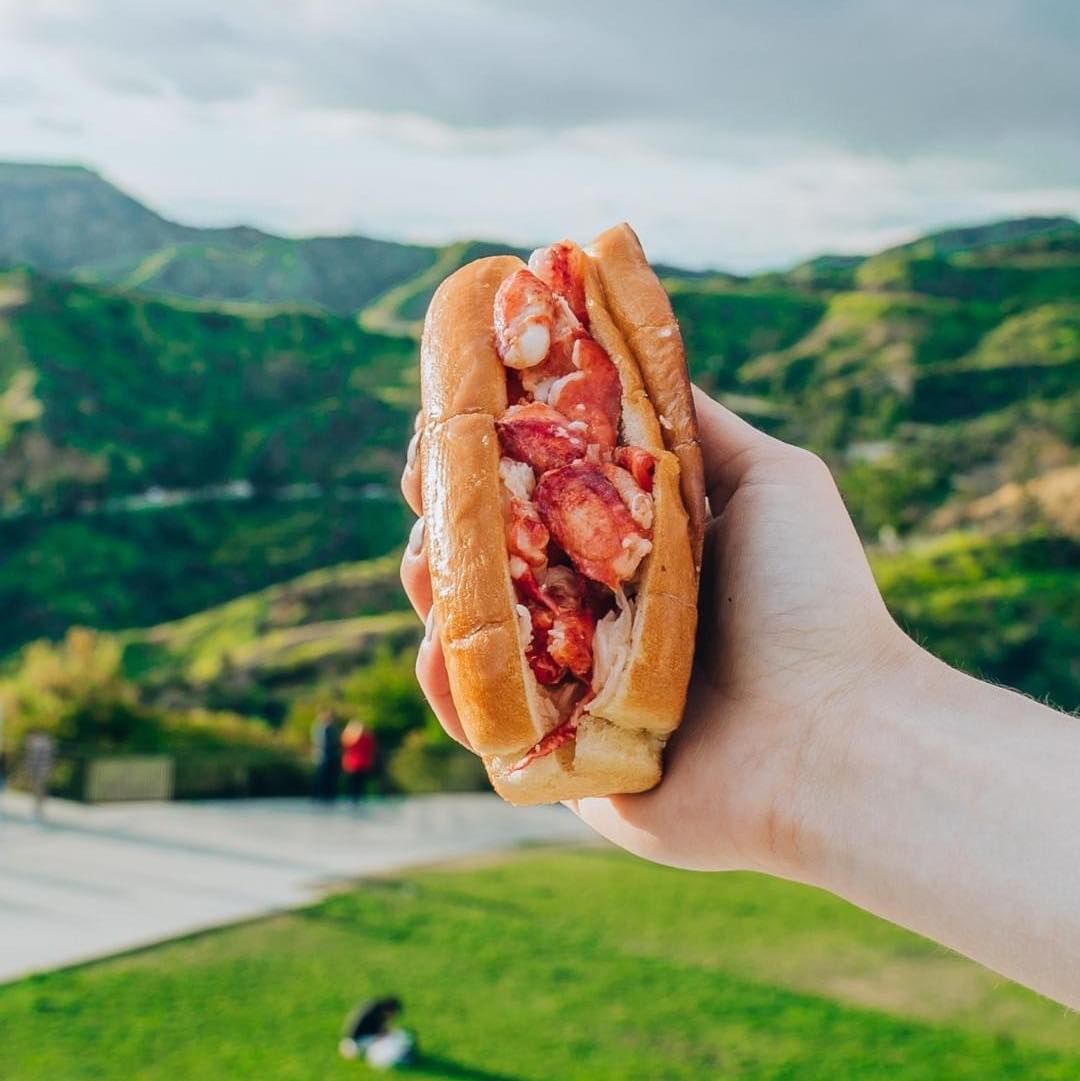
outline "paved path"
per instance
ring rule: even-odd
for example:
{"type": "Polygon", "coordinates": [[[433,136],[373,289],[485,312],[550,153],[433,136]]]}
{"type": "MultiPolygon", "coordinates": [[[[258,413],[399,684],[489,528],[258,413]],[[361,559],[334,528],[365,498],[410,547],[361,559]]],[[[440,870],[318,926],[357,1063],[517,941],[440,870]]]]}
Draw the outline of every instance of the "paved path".
{"type": "Polygon", "coordinates": [[[559,807],[513,809],[489,794],[445,795],[322,808],[301,800],[262,800],[195,803],[147,803],[89,807],[52,801],[43,824],[33,822],[26,799],[10,792],[0,797],[0,983],[31,972],[65,965],[308,902],[340,880],[535,842],[579,841],[591,835],[570,813],[559,807]]]}

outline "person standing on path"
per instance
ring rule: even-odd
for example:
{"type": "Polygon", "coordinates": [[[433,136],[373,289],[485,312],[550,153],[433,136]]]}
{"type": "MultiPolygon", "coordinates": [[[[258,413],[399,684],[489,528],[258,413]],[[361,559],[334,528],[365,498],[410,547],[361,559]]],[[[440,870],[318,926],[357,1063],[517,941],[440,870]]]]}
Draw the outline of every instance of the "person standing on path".
{"type": "Polygon", "coordinates": [[[56,743],[52,736],[40,731],[33,731],[27,736],[25,750],[27,771],[30,781],[34,804],[34,817],[38,820],[43,820],[49,780],[55,761],[56,743]]]}
{"type": "Polygon", "coordinates": [[[341,736],[342,758],[342,767],[346,777],[346,788],[351,801],[355,804],[362,795],[366,795],[367,779],[374,767],[376,757],[377,747],[374,734],[359,721],[354,719],[347,724],[341,736]]]}
{"type": "Polygon", "coordinates": [[[315,770],[314,779],[314,796],[316,800],[332,804],[336,798],[340,765],[340,743],[333,715],[329,710],[323,710],[318,715],[312,729],[312,753],[315,770]]]}

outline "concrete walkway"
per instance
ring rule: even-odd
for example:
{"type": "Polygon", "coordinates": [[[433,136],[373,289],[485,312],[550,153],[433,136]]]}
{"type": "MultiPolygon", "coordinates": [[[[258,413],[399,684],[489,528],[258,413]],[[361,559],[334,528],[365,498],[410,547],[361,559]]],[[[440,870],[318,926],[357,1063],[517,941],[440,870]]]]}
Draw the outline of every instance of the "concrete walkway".
{"type": "Polygon", "coordinates": [[[0,798],[0,982],[308,902],[337,881],[536,842],[573,842],[593,836],[568,811],[558,807],[513,809],[489,794],[444,795],[323,808],[302,800],[264,800],[192,803],[146,803],[90,807],[51,801],[44,823],[33,822],[27,800],[10,791],[0,798]]]}

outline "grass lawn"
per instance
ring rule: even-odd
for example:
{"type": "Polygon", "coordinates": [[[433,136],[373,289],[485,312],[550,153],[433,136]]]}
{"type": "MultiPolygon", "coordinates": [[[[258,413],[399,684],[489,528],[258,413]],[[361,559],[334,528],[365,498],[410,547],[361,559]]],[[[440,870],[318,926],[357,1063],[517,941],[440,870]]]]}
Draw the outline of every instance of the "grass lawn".
{"type": "Polygon", "coordinates": [[[107,1081],[362,1078],[368,1068],[338,1059],[335,1046],[341,1019],[357,999],[376,993],[399,993],[427,1056],[415,1078],[529,1081],[734,1078],[794,1081],[965,1081],[1068,1079],[1080,1078],[1080,1019],[947,953],[816,892],[748,875],[692,875],[656,868],[607,851],[533,849],[494,863],[420,872],[363,885],[309,908],[0,988],[0,1076],[6,1081],[107,1081]]]}

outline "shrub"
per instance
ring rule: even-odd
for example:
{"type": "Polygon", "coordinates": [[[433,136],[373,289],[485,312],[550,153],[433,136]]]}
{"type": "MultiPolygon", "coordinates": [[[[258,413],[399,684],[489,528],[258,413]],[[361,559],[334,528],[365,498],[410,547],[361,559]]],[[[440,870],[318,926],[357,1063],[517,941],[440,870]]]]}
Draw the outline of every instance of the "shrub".
{"type": "Polygon", "coordinates": [[[61,643],[36,642],[25,648],[8,679],[0,683],[0,701],[10,722],[4,729],[7,749],[19,749],[27,732],[37,728],[52,734],[61,745],[62,755],[52,779],[53,791],[77,797],[81,794],[81,766],[88,758],[105,754],[168,753],[176,759],[177,796],[220,796],[292,794],[307,788],[307,765],[294,749],[260,721],[230,713],[199,709],[171,710],[152,708],[141,701],[137,688],[120,674],[121,648],[115,637],[83,628],[72,628],[61,643]]]}
{"type": "Polygon", "coordinates": [[[439,730],[437,734],[426,728],[410,732],[389,760],[387,772],[395,787],[403,793],[427,793],[439,791],[472,791],[484,789],[487,785],[486,776],[481,760],[451,740],[439,730]]]}
{"type": "Polygon", "coordinates": [[[320,711],[329,710],[341,721],[357,719],[373,730],[376,736],[381,763],[387,762],[409,733],[434,723],[434,718],[415,679],[412,654],[409,650],[396,654],[385,648],[379,651],[372,662],[362,667],[341,683],[299,700],[291,708],[284,727],[293,744],[307,747],[312,724],[320,711]]]}

